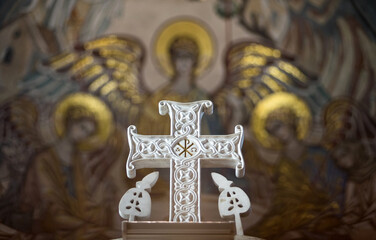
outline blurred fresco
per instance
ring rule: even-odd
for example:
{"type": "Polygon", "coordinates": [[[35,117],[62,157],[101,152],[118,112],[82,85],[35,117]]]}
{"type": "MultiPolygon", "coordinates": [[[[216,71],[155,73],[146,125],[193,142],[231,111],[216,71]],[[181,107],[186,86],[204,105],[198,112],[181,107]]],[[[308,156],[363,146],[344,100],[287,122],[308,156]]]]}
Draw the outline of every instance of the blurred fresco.
{"type": "MultiPolygon", "coordinates": [[[[238,123],[246,129],[243,151],[246,164],[246,177],[236,179],[233,169],[215,169],[242,188],[250,197],[253,211],[242,220],[246,234],[266,239],[370,239],[376,235],[376,17],[376,4],[369,0],[158,0],[6,0],[0,2],[0,239],[113,239],[121,236],[121,219],[118,214],[118,204],[122,194],[154,169],[141,169],[134,180],[125,176],[125,164],[128,153],[126,128],[134,123],[142,134],[169,134],[169,118],[158,114],[158,102],[163,99],[185,102],[209,99],[214,103],[214,115],[202,117],[202,133],[214,135],[230,133],[238,123]]],[[[169,169],[159,169],[160,177],[152,192],[152,220],[168,220],[169,169]]],[[[218,191],[208,174],[214,169],[202,169],[202,220],[220,220],[217,207],[218,191]]]]}

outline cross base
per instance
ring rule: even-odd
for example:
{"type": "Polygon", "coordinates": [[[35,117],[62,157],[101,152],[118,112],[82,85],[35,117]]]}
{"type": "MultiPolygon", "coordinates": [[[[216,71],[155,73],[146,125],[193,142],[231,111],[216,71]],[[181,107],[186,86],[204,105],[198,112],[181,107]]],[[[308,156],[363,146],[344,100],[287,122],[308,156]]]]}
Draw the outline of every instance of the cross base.
{"type": "Polygon", "coordinates": [[[146,239],[177,240],[175,239],[184,240],[197,240],[201,239],[214,240],[233,240],[236,233],[234,222],[222,222],[218,221],[202,222],[179,222],[157,221],[132,221],[134,222],[123,221],[122,230],[123,228],[123,239],[127,240],[146,239]]]}
{"type": "Polygon", "coordinates": [[[236,236],[235,223],[232,221],[224,222],[226,221],[216,221],[194,222],[180,222],[158,221],[122,221],[122,234],[123,240],[141,240],[139,239],[174,240],[178,239],[181,240],[232,240],[237,239],[246,240],[256,240],[256,238],[245,236],[236,236]]]}

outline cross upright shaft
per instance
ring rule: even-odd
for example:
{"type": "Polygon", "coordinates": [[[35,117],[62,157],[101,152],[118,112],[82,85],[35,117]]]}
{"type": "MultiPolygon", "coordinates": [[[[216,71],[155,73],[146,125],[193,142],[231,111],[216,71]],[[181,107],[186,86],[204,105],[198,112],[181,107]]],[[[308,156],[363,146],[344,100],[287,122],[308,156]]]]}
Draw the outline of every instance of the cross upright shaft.
{"type": "Polygon", "coordinates": [[[234,168],[237,177],[242,177],[244,174],[244,160],[241,152],[241,148],[243,143],[243,128],[239,124],[235,128],[235,133],[227,135],[200,135],[201,119],[204,112],[211,114],[213,110],[213,105],[211,101],[200,101],[188,103],[181,103],[170,101],[161,101],[159,104],[159,111],[162,116],[169,113],[171,121],[171,135],[143,135],[137,134],[136,127],[132,125],[128,127],[128,138],[130,150],[126,166],[128,178],[134,178],[136,175],[136,170],[143,168],[170,168],[170,221],[179,222],[200,222],[200,173],[201,167],[215,167],[234,168]]]}

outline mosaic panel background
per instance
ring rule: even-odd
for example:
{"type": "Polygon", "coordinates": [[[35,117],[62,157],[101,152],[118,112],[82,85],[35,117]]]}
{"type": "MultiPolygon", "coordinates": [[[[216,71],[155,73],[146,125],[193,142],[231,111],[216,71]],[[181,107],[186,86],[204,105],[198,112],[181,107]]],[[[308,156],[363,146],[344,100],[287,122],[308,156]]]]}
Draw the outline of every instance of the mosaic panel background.
{"type": "MultiPolygon", "coordinates": [[[[126,179],[125,164],[128,151],[126,128],[134,123],[142,134],[169,134],[169,117],[159,116],[157,106],[159,100],[191,101],[209,99],[214,102],[214,115],[204,116],[202,131],[206,134],[223,134],[231,132],[236,124],[243,124],[245,132],[243,151],[246,163],[246,177],[237,180],[232,170],[214,169],[232,180],[251,197],[252,212],[242,220],[246,234],[267,239],[371,239],[376,233],[376,95],[375,2],[365,0],[209,0],[205,1],[141,0],[7,0],[0,2],[0,237],[6,239],[108,239],[120,237],[121,220],[116,209],[122,194],[154,169],[139,170],[136,179],[126,179]]],[[[152,220],[168,220],[169,171],[161,170],[160,178],[152,191],[152,220]]],[[[209,174],[213,169],[204,169],[202,173],[202,220],[220,220],[217,205],[218,192],[209,174]]]]}

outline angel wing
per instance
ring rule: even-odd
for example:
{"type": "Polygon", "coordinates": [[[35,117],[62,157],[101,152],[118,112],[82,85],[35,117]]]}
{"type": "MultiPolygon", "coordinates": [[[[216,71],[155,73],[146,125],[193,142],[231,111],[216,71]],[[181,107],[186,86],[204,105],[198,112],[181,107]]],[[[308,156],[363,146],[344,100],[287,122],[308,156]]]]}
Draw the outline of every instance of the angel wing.
{"type": "Polygon", "coordinates": [[[72,49],[64,52],[45,61],[39,65],[37,71],[25,78],[21,84],[22,93],[40,99],[38,100],[48,104],[53,104],[64,95],[78,91],[91,93],[103,99],[112,109],[115,112],[117,120],[122,124],[126,124],[133,121],[137,117],[139,110],[139,106],[143,100],[143,86],[141,76],[141,70],[144,53],[142,45],[136,40],[130,37],[122,37],[113,35],[109,35],[87,42],[78,44],[72,49]]]}
{"type": "Polygon", "coordinates": [[[327,0],[319,1],[306,0],[302,1],[295,1],[250,0],[244,1],[244,5],[239,17],[243,26],[252,32],[258,32],[270,38],[277,45],[294,56],[300,65],[312,71],[319,76],[321,84],[332,97],[349,96],[367,107],[373,117],[376,113],[376,106],[373,100],[375,96],[375,69],[373,64],[375,57],[375,46],[374,42],[375,32],[375,21],[371,14],[374,4],[368,1],[347,1],[339,0],[331,1],[327,0]]]}
{"type": "Polygon", "coordinates": [[[287,55],[267,42],[263,44],[251,41],[244,41],[232,45],[227,52],[226,57],[226,77],[222,87],[213,97],[221,117],[224,121],[226,126],[231,128],[236,123],[240,123],[245,125],[249,124],[253,109],[258,102],[267,96],[274,93],[284,91],[291,92],[304,98],[314,112],[320,111],[324,103],[327,102],[328,96],[317,82],[317,79],[293,64],[293,58],[287,55]]]}

